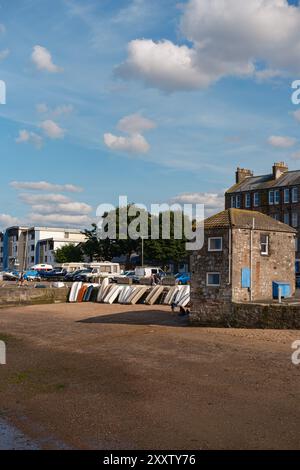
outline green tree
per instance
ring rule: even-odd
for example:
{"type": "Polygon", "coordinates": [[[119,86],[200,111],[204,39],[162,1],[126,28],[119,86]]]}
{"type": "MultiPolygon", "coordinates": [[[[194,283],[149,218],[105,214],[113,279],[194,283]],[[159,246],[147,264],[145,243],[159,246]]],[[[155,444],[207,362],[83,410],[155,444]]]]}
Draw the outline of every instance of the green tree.
{"type": "Polygon", "coordinates": [[[67,244],[69,245],[62,246],[62,247],[55,250],[55,259],[57,263],[78,262],[82,262],[83,260],[83,254],[81,246],[77,245],[67,244]]]}

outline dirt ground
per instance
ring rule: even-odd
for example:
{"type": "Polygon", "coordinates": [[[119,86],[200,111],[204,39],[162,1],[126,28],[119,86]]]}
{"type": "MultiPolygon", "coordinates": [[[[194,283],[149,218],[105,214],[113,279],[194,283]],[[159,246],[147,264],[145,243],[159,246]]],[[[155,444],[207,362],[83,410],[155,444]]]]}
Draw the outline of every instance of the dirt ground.
{"type": "Polygon", "coordinates": [[[116,449],[300,449],[300,368],[291,364],[291,343],[300,338],[300,331],[271,331],[192,328],[164,307],[107,305],[87,303],[22,307],[0,310],[0,338],[7,343],[7,365],[0,367],[0,418],[13,425],[32,439],[41,448],[116,449]]]}

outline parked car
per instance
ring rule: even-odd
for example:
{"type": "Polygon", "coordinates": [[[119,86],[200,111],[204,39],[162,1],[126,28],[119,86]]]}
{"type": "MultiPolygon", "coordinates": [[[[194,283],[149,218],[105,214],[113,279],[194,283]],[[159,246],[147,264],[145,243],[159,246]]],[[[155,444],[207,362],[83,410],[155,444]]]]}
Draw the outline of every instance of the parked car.
{"type": "Polygon", "coordinates": [[[180,285],[187,285],[191,280],[191,275],[188,273],[179,273],[175,275],[176,283],[180,285]]]}
{"type": "Polygon", "coordinates": [[[19,278],[19,276],[17,272],[12,272],[8,271],[10,272],[1,272],[0,274],[0,278],[5,281],[17,281],[19,278]]]}
{"type": "Polygon", "coordinates": [[[86,268],[88,269],[81,270],[80,272],[73,276],[73,281],[77,281],[76,282],[80,281],[84,282],[88,281],[88,276],[92,273],[92,269],[90,268],[86,268]]]}
{"type": "Polygon", "coordinates": [[[82,272],[86,270],[87,269],[78,269],[78,270],[71,272],[66,272],[68,273],[64,276],[64,280],[68,282],[72,282],[74,281],[74,277],[77,275],[78,275],[82,272]]]}
{"type": "Polygon", "coordinates": [[[123,278],[132,278],[132,280],[135,276],[135,271],[125,271],[125,272],[114,277],[112,279],[113,282],[117,282],[119,280],[123,278]]]}
{"type": "Polygon", "coordinates": [[[67,273],[67,271],[65,269],[61,268],[56,268],[51,271],[44,271],[39,274],[41,274],[41,278],[45,280],[58,281],[64,280],[65,276],[67,273]]]}
{"type": "Polygon", "coordinates": [[[24,273],[24,280],[31,281],[40,281],[41,279],[41,272],[34,270],[29,270],[24,273]]]}
{"type": "Polygon", "coordinates": [[[155,275],[159,277],[161,280],[161,278],[166,276],[166,273],[159,267],[137,267],[135,270],[134,280],[139,281],[141,278],[146,277],[144,278],[149,278],[153,275],[155,275]]]}

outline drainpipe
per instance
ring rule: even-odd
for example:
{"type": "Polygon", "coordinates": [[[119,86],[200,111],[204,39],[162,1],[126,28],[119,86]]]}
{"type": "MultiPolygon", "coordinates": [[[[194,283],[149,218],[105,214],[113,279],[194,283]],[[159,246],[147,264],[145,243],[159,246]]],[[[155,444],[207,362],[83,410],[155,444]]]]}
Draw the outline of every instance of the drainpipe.
{"type": "Polygon", "coordinates": [[[228,272],[228,285],[231,285],[232,271],[232,231],[230,228],[228,234],[229,238],[228,259],[228,265],[229,263],[228,272]]]}
{"type": "Polygon", "coordinates": [[[252,223],[252,227],[250,230],[250,301],[254,300],[253,299],[253,278],[252,274],[253,266],[253,231],[255,228],[255,220],[254,217],[252,223]]]}

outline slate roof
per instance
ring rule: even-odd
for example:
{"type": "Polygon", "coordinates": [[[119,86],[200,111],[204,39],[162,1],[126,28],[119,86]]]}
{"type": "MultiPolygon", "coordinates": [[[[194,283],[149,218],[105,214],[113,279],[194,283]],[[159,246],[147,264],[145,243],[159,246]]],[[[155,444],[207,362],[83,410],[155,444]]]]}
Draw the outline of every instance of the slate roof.
{"type": "Polygon", "coordinates": [[[277,179],[274,179],[273,174],[264,175],[260,176],[247,177],[244,181],[236,184],[229,189],[228,189],[226,193],[235,193],[245,191],[261,190],[263,189],[278,188],[288,186],[293,186],[300,185],[300,170],[286,172],[281,176],[277,179]]]}
{"type": "Polygon", "coordinates": [[[293,233],[298,233],[295,229],[290,226],[276,220],[260,212],[232,208],[223,211],[209,218],[205,219],[204,224],[205,229],[222,228],[253,228],[253,218],[254,220],[254,228],[258,230],[293,233]]]}

